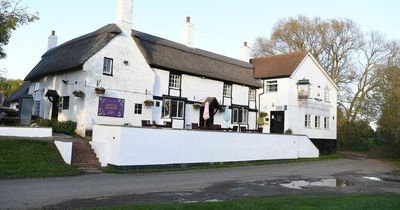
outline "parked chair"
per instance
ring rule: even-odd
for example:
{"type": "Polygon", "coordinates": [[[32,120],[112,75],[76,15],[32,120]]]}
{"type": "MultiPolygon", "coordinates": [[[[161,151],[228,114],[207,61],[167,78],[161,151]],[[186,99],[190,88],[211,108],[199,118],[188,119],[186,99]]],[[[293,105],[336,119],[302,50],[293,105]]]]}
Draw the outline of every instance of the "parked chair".
{"type": "Polygon", "coordinates": [[[263,133],[263,128],[261,127],[259,127],[257,131],[259,133],[263,133]]]}
{"type": "Polygon", "coordinates": [[[142,123],[142,127],[150,127],[151,126],[150,121],[151,120],[143,120],[141,121],[142,123]]]}
{"type": "Polygon", "coordinates": [[[233,130],[234,132],[238,132],[239,126],[233,126],[233,130]]]}
{"type": "Polygon", "coordinates": [[[172,128],[172,122],[165,122],[165,127],[170,128],[172,128]]]}
{"type": "Polygon", "coordinates": [[[199,124],[197,123],[192,123],[192,130],[198,130],[199,128],[199,124]]]}
{"type": "Polygon", "coordinates": [[[246,127],[240,127],[240,132],[246,132],[246,127]]]}

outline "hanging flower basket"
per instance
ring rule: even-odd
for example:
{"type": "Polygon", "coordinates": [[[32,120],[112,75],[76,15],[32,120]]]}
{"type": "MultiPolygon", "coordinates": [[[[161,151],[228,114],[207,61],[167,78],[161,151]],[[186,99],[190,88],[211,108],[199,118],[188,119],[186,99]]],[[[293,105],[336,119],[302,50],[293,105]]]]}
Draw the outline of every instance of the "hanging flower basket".
{"type": "Polygon", "coordinates": [[[154,101],[149,99],[150,100],[145,100],[144,103],[145,106],[150,107],[154,105],[154,101]]]}
{"type": "Polygon", "coordinates": [[[79,90],[75,90],[74,92],[73,90],[73,95],[76,97],[84,97],[84,92],[83,92],[79,90]]]}
{"type": "Polygon", "coordinates": [[[102,87],[96,87],[95,90],[96,94],[100,95],[105,93],[106,90],[102,87]]]}
{"type": "Polygon", "coordinates": [[[201,104],[199,103],[194,103],[193,105],[193,109],[198,110],[201,108],[201,104]]]}

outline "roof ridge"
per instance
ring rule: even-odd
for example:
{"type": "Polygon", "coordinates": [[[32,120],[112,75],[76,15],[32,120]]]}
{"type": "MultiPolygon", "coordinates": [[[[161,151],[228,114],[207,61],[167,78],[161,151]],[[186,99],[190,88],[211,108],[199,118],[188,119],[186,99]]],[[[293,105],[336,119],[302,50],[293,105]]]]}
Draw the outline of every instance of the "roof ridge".
{"type": "Polygon", "coordinates": [[[275,58],[280,57],[289,56],[297,54],[304,54],[304,56],[308,54],[310,52],[307,50],[301,50],[303,51],[298,51],[294,52],[284,53],[273,55],[269,55],[262,57],[260,57],[252,59],[253,60],[258,60],[270,58],[275,58]]]}
{"type": "MultiPolygon", "coordinates": [[[[196,55],[209,58],[215,60],[220,61],[224,63],[240,66],[246,68],[253,68],[253,65],[244,61],[227,56],[219,54],[206,50],[198,48],[194,48],[188,47],[183,44],[167,39],[157,36],[143,32],[136,30],[132,30],[135,34],[133,35],[137,35],[137,32],[145,35],[150,36],[169,42],[171,42],[180,46],[180,47],[188,49],[188,50],[183,49],[163,43],[157,43],[154,41],[144,38],[146,41],[159,45],[175,49],[184,52],[189,52],[196,55]],[[211,54],[215,55],[219,57],[223,57],[220,59],[200,53],[201,52],[194,52],[196,51],[200,51],[204,53],[211,54]],[[232,60],[231,62],[226,60],[232,60]]],[[[140,37],[138,38],[142,38],[144,37],[140,37]]]]}

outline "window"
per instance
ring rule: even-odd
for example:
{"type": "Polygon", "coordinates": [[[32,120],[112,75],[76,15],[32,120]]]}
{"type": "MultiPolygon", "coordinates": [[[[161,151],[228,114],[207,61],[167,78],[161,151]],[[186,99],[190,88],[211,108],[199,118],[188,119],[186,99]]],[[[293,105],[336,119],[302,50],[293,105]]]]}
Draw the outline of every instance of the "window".
{"type": "Polygon", "coordinates": [[[184,102],[182,101],[173,100],[169,99],[165,99],[163,105],[163,117],[166,118],[178,118],[182,119],[184,116],[184,102]]]}
{"type": "Polygon", "coordinates": [[[330,93],[329,95],[330,90],[327,86],[324,90],[324,100],[325,102],[329,102],[330,100],[330,93]]]}
{"type": "Polygon", "coordinates": [[[329,117],[324,117],[324,127],[325,129],[329,129],[329,117]]]}
{"type": "Polygon", "coordinates": [[[34,85],[34,92],[39,91],[40,87],[40,83],[39,82],[35,82],[34,85]]]}
{"type": "Polygon", "coordinates": [[[321,117],[319,116],[315,116],[315,128],[320,128],[320,121],[321,117]]]}
{"type": "Polygon", "coordinates": [[[277,80],[272,80],[274,81],[267,81],[266,87],[266,91],[269,92],[277,92],[278,90],[278,85],[277,80]]]}
{"type": "Polygon", "coordinates": [[[255,101],[256,99],[256,90],[254,89],[249,89],[249,100],[251,101],[255,101]]]}
{"type": "Polygon", "coordinates": [[[59,106],[59,112],[61,112],[63,110],[67,110],[69,109],[69,105],[70,97],[68,96],[63,96],[65,97],[60,97],[59,106]]]}
{"type": "Polygon", "coordinates": [[[181,81],[181,77],[180,75],[170,74],[169,83],[169,87],[172,88],[176,89],[180,89],[181,81]]]}
{"type": "Polygon", "coordinates": [[[103,67],[103,74],[105,75],[112,76],[113,74],[113,59],[109,58],[104,58],[103,67]]]}
{"type": "Polygon", "coordinates": [[[247,124],[248,122],[248,110],[243,108],[233,108],[232,111],[232,123],[235,124],[247,124]]]}
{"type": "Polygon", "coordinates": [[[232,85],[226,84],[224,84],[223,92],[223,96],[229,98],[231,98],[232,92],[232,85]]]}
{"type": "Polygon", "coordinates": [[[142,104],[135,104],[134,114],[142,114],[142,104]]]}
{"type": "Polygon", "coordinates": [[[35,101],[34,104],[34,111],[33,115],[36,116],[40,116],[40,101],[35,101]]]}
{"type": "Polygon", "coordinates": [[[307,128],[311,127],[311,115],[306,114],[305,117],[305,127],[309,127],[307,128]]]}

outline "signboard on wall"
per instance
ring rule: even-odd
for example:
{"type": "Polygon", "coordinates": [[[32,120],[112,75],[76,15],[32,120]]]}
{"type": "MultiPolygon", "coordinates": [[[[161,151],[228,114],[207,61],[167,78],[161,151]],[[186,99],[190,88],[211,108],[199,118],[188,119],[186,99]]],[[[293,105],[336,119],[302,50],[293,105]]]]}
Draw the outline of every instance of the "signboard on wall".
{"type": "Polygon", "coordinates": [[[123,118],[124,116],[124,107],[125,101],[124,99],[105,97],[99,97],[98,116],[103,116],[119,118],[123,118]]]}

